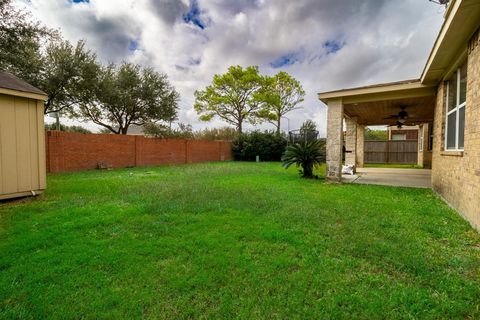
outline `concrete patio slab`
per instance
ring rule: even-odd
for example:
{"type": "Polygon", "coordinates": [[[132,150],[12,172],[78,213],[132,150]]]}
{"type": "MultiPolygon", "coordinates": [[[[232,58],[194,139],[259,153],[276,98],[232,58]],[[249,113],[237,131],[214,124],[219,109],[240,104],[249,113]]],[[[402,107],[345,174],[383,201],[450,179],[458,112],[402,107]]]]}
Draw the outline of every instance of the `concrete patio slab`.
{"type": "Polygon", "coordinates": [[[427,169],[408,169],[386,168],[358,168],[356,175],[342,175],[342,180],[347,183],[366,184],[384,185],[393,186],[424,188],[431,188],[431,170],[427,169]]]}

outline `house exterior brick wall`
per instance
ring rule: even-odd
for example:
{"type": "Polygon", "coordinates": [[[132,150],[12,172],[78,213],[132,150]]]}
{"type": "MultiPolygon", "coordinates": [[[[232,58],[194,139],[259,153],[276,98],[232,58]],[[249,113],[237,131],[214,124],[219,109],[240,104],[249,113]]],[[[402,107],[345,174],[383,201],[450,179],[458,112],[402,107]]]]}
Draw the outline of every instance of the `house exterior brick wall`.
{"type": "Polygon", "coordinates": [[[48,131],[46,135],[47,155],[47,172],[53,173],[78,171],[96,169],[101,161],[108,166],[116,168],[140,166],[151,166],[169,164],[191,163],[213,161],[224,161],[233,159],[231,141],[211,141],[149,138],[141,136],[105,134],[88,134],[54,131],[48,131]]]}
{"type": "Polygon", "coordinates": [[[410,130],[391,130],[390,139],[391,141],[391,135],[396,134],[405,134],[406,138],[406,140],[417,140],[418,138],[418,129],[414,129],[410,130]]]}
{"type": "Polygon", "coordinates": [[[460,152],[444,151],[445,119],[445,85],[441,84],[438,88],[433,132],[434,136],[432,170],[432,186],[446,201],[460,212],[476,229],[480,231],[480,38],[478,30],[470,41],[468,48],[467,67],[467,91],[465,117],[464,151],[460,152]]]}
{"type": "Polygon", "coordinates": [[[431,168],[432,158],[432,154],[431,150],[428,149],[429,141],[429,124],[427,123],[423,123],[425,124],[420,125],[418,131],[419,132],[418,137],[419,142],[418,145],[418,157],[417,164],[423,167],[424,168],[431,168]],[[421,149],[421,145],[420,140],[422,137],[421,133],[423,133],[423,141],[422,145],[423,147],[421,149]]]}

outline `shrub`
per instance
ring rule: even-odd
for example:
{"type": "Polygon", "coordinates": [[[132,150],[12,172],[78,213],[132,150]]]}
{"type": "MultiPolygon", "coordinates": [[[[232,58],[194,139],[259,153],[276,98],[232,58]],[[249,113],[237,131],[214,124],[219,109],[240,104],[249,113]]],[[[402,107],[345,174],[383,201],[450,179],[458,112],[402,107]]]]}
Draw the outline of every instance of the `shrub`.
{"type": "Polygon", "coordinates": [[[290,146],[289,145],[282,158],[284,168],[288,168],[294,163],[297,167],[301,166],[300,174],[305,178],[314,178],[313,171],[314,167],[318,166],[325,161],[325,140],[315,140],[310,142],[302,143],[297,143],[290,146]]]}
{"type": "Polygon", "coordinates": [[[388,140],[388,135],[386,130],[376,130],[368,128],[365,128],[364,135],[364,139],[366,140],[383,141],[388,140]]]}
{"type": "Polygon", "coordinates": [[[267,131],[263,132],[257,131],[253,131],[253,132],[241,134],[233,141],[232,146],[234,158],[235,160],[250,161],[255,161],[257,154],[262,161],[280,161],[283,153],[285,150],[287,143],[286,137],[284,135],[280,135],[272,131],[267,131]]]}
{"type": "MultiPolygon", "coordinates": [[[[88,134],[92,133],[91,131],[81,126],[75,125],[70,126],[62,124],[60,124],[60,131],[73,132],[83,133],[88,134]]],[[[50,123],[52,124],[45,124],[45,129],[50,131],[53,130],[57,130],[57,127],[55,123],[50,123]]]]}
{"type": "Polygon", "coordinates": [[[191,124],[177,123],[177,128],[172,128],[166,125],[152,122],[147,122],[143,127],[143,131],[144,135],[151,137],[163,138],[168,139],[192,139],[194,136],[193,130],[191,124]]]}
{"type": "Polygon", "coordinates": [[[222,127],[218,128],[206,128],[202,130],[198,131],[194,133],[195,139],[202,140],[234,140],[238,135],[237,131],[235,128],[229,127],[222,127]]]}

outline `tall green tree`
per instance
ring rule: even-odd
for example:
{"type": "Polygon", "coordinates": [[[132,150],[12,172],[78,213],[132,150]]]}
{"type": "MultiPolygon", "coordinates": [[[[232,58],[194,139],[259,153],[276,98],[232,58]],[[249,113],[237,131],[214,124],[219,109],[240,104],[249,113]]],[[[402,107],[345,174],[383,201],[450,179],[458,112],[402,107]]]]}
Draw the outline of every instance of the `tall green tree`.
{"type": "Polygon", "coordinates": [[[311,120],[305,120],[302,124],[300,128],[300,132],[317,131],[317,127],[315,122],[311,120]]]}
{"type": "Polygon", "coordinates": [[[130,125],[136,125],[141,126],[147,123],[161,121],[170,122],[176,119],[179,95],[169,83],[166,75],[156,72],[150,68],[142,68],[138,65],[123,62],[118,68],[113,65],[101,68],[97,77],[90,79],[96,85],[82,91],[83,95],[78,105],[71,114],[74,117],[78,117],[84,120],[93,122],[107,129],[116,134],[126,134],[130,125]]]}
{"type": "Polygon", "coordinates": [[[92,91],[95,84],[92,80],[97,78],[101,66],[97,63],[95,54],[85,48],[85,41],[79,41],[74,47],[69,41],[53,41],[46,49],[44,56],[44,69],[39,76],[36,85],[48,94],[48,98],[45,104],[44,114],[55,112],[61,112],[71,108],[74,105],[80,103],[82,99],[88,98],[88,94],[92,91]]]}
{"type": "Polygon", "coordinates": [[[0,0],[0,70],[10,72],[32,84],[38,86],[38,77],[41,73],[44,65],[41,49],[49,41],[53,39],[58,39],[59,33],[42,25],[37,21],[33,19],[29,12],[18,8],[13,5],[11,0],[0,0]]]}
{"type": "Polygon", "coordinates": [[[281,124],[281,118],[290,112],[298,108],[298,104],[304,100],[305,93],[299,81],[294,78],[285,72],[281,71],[272,77],[265,77],[262,88],[256,95],[256,99],[262,103],[262,107],[258,114],[259,117],[275,125],[277,134],[280,134],[281,124]]]}
{"type": "Polygon", "coordinates": [[[95,55],[85,48],[85,43],[80,41],[74,46],[67,41],[61,39],[59,33],[42,25],[33,19],[29,12],[15,7],[10,0],[0,0],[0,70],[7,71],[23,79],[46,92],[48,96],[44,109],[44,113],[60,112],[78,102],[80,91],[85,89],[84,87],[89,85],[89,79],[95,76],[98,69],[95,55]]]}
{"type": "Polygon", "coordinates": [[[200,116],[200,120],[209,121],[216,116],[237,128],[238,133],[242,133],[244,122],[254,123],[258,120],[257,116],[260,106],[259,102],[255,97],[255,93],[262,87],[262,78],[259,74],[258,67],[251,66],[244,69],[240,66],[230,66],[226,74],[220,75],[215,75],[211,84],[201,91],[196,91],[195,94],[196,99],[194,108],[200,116]]]}

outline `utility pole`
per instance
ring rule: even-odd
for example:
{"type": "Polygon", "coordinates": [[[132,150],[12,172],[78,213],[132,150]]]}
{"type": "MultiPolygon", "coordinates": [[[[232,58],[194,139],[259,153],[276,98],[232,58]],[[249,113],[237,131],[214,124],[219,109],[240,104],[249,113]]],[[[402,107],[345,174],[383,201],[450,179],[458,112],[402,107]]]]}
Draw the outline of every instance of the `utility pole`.
{"type": "Polygon", "coordinates": [[[284,116],[283,118],[287,119],[287,147],[289,146],[290,134],[290,120],[289,118],[284,116]]]}
{"type": "Polygon", "coordinates": [[[56,123],[56,130],[59,131],[61,130],[60,121],[59,112],[55,112],[54,115],[55,115],[56,123]]]}

